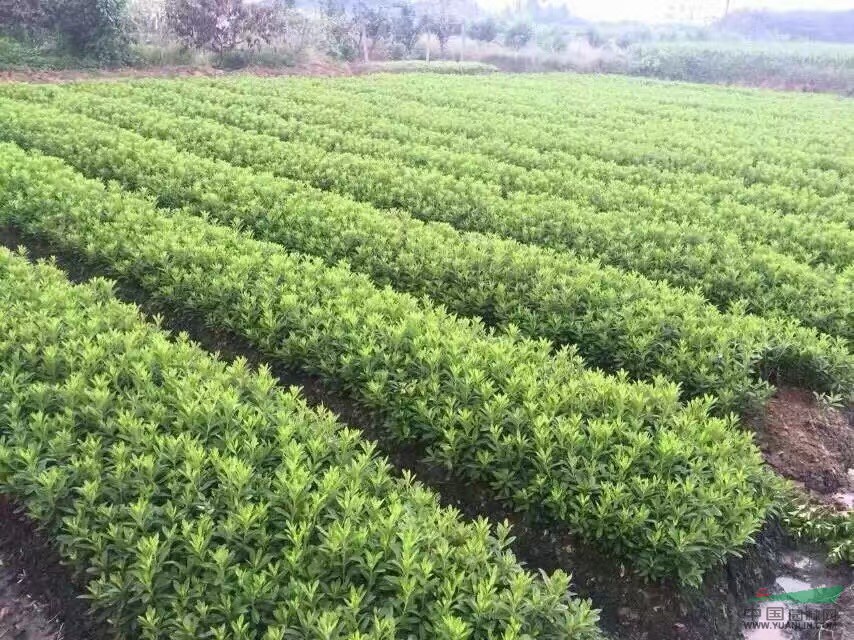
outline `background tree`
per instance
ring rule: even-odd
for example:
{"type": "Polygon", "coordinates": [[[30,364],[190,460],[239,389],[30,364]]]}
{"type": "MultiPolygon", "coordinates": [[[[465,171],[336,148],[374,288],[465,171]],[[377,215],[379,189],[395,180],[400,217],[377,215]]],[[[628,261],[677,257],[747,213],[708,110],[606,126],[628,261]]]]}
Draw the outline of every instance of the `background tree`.
{"type": "Polygon", "coordinates": [[[46,26],[46,14],[43,0],[0,0],[0,30],[11,35],[32,38],[46,26]]]}
{"type": "Polygon", "coordinates": [[[540,47],[552,53],[560,53],[565,51],[568,46],[568,39],[563,29],[558,26],[552,26],[539,32],[537,36],[537,42],[540,47]]]}
{"type": "Polygon", "coordinates": [[[171,30],[185,46],[212,51],[221,55],[234,49],[240,41],[245,31],[245,25],[248,13],[241,0],[166,0],[166,17],[171,30]]]}
{"type": "Polygon", "coordinates": [[[515,23],[508,28],[504,36],[504,40],[506,45],[518,51],[530,42],[534,35],[534,31],[531,24],[525,21],[521,21],[515,23]]]}
{"type": "Polygon", "coordinates": [[[497,39],[499,31],[499,26],[495,18],[489,16],[479,20],[475,21],[468,26],[468,34],[472,39],[485,42],[492,42],[497,39]]]}
{"type": "Polygon", "coordinates": [[[602,35],[596,28],[591,28],[587,30],[585,35],[588,42],[591,46],[596,47],[602,47],[605,43],[605,39],[602,35]]]}
{"type": "Polygon", "coordinates": [[[291,24],[290,19],[294,4],[293,0],[271,0],[262,4],[258,3],[245,6],[245,16],[243,24],[243,41],[249,49],[260,49],[262,45],[272,45],[277,39],[281,39],[288,30],[291,24]]]}
{"type": "Polygon", "coordinates": [[[421,32],[414,7],[408,3],[399,3],[395,8],[391,22],[392,38],[394,44],[399,45],[405,55],[410,56],[421,32]]]}
{"type": "Polygon", "coordinates": [[[369,61],[378,42],[390,38],[392,31],[392,24],[390,16],[381,5],[370,5],[365,2],[361,2],[354,8],[354,20],[358,27],[360,48],[365,62],[369,61]]]}
{"type": "Polygon", "coordinates": [[[337,59],[351,61],[357,59],[359,55],[360,32],[358,26],[352,16],[347,13],[347,8],[344,0],[322,0],[320,7],[323,24],[324,47],[328,55],[337,59]]]}
{"type": "Polygon", "coordinates": [[[172,39],[166,18],[165,5],[165,0],[128,0],[128,9],[129,19],[134,37],[140,42],[153,42],[162,46],[172,39]]]}
{"type": "MultiPolygon", "coordinates": [[[[450,9],[450,0],[438,0],[435,7],[423,16],[421,22],[421,31],[435,35],[439,43],[440,53],[444,57],[449,39],[459,27],[459,20],[455,20],[450,9]]],[[[429,46],[428,48],[428,59],[429,57],[429,46]]]]}
{"type": "Polygon", "coordinates": [[[125,62],[129,59],[130,25],[128,20],[126,0],[55,0],[44,4],[46,26],[56,31],[74,54],[92,57],[103,63],[114,64],[125,62]]]}

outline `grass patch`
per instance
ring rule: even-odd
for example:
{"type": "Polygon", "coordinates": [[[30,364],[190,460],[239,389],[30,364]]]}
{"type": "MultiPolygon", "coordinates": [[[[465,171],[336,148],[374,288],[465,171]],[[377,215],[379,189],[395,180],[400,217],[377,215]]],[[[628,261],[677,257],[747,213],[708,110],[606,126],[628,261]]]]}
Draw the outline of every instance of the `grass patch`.
{"type": "Polygon", "coordinates": [[[363,69],[374,72],[383,72],[404,73],[421,72],[468,75],[493,73],[500,70],[494,65],[478,62],[460,62],[449,60],[438,60],[429,62],[417,60],[394,61],[373,62],[362,65],[363,69]]]}

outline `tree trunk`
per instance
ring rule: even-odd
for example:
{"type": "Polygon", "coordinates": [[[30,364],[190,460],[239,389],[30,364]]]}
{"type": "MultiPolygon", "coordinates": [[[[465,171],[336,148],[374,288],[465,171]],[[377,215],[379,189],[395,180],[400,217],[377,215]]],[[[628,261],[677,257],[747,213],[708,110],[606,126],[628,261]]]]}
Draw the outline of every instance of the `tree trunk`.
{"type": "Polygon", "coordinates": [[[360,39],[362,43],[364,63],[369,63],[369,52],[368,48],[366,32],[364,24],[361,25],[360,39]]]}

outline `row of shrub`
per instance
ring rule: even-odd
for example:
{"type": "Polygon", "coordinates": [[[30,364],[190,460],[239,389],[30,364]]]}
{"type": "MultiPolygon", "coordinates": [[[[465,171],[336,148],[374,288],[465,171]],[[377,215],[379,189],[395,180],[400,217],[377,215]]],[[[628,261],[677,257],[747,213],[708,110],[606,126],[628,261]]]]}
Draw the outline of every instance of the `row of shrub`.
{"type": "MultiPolygon", "coordinates": [[[[412,137],[403,144],[359,133],[357,128],[343,123],[312,125],[310,112],[299,118],[291,102],[250,94],[235,95],[214,84],[153,81],[140,88],[131,83],[116,87],[101,84],[76,85],[69,90],[96,93],[107,98],[129,98],[139,104],[180,115],[203,118],[278,138],[286,142],[302,142],[330,153],[341,152],[380,159],[393,158],[409,167],[431,169],[462,180],[476,177],[478,181],[493,185],[505,193],[518,192],[551,195],[602,211],[632,210],[635,216],[658,220],[687,221],[706,230],[724,227],[744,244],[765,244],[804,262],[843,266],[854,262],[854,233],[847,225],[798,215],[782,215],[777,211],[752,204],[743,182],[733,179],[724,184],[720,179],[707,180],[700,174],[684,172],[666,183],[660,176],[658,184],[648,184],[643,171],[627,180],[590,170],[578,171],[571,163],[540,169],[524,168],[469,151],[451,151],[429,144],[414,127],[412,137]],[[696,197],[704,186],[711,192],[708,197],[696,197]]],[[[374,115],[355,119],[363,123],[376,121],[374,115]]]]}
{"type": "Polygon", "coordinates": [[[854,193],[854,165],[846,153],[846,139],[833,132],[850,134],[848,102],[812,95],[795,102],[792,96],[672,84],[613,77],[555,74],[547,76],[486,76],[462,82],[455,78],[378,76],[341,80],[324,84],[305,80],[291,83],[259,78],[227,78],[221,85],[241,87],[251,93],[299,99],[304,95],[313,102],[344,103],[357,108],[366,102],[378,108],[386,120],[411,122],[426,129],[460,134],[475,140],[497,137],[541,151],[565,151],[573,155],[590,155],[626,166],[647,165],[662,170],[681,168],[694,172],[741,178],[745,183],[795,185],[807,193],[816,190],[826,196],[841,188],[847,193],[854,193]],[[827,120],[842,122],[836,130],[828,129],[827,120]],[[503,98],[499,103],[493,99],[498,91],[503,98]]]}
{"type": "MultiPolygon", "coordinates": [[[[514,327],[529,337],[546,338],[559,345],[575,344],[589,364],[613,371],[624,368],[632,377],[650,379],[660,374],[680,383],[683,396],[715,395],[718,412],[758,405],[771,392],[766,381],[771,376],[825,391],[845,394],[854,386],[854,363],[845,345],[785,320],[763,319],[738,313],[719,313],[700,297],[562,253],[473,233],[461,233],[444,224],[419,222],[403,214],[388,215],[361,204],[296,183],[178,151],[174,146],[83,117],[23,103],[4,101],[0,135],[61,157],[90,176],[119,181],[126,187],[154,193],[161,205],[188,207],[193,213],[250,229],[256,236],[301,252],[321,256],[329,265],[344,260],[379,283],[418,295],[426,295],[455,313],[477,317],[502,328],[514,327]]],[[[135,106],[116,112],[126,124],[135,124],[151,134],[180,137],[197,122],[161,113],[151,114],[135,106]]],[[[240,143],[225,132],[212,138],[227,155],[239,152],[240,143]]],[[[87,106],[71,100],[64,104],[82,113],[87,106]]]]}
{"type": "MultiPolygon", "coordinates": [[[[165,136],[186,150],[206,153],[332,190],[383,209],[403,208],[418,219],[444,221],[462,230],[493,233],[522,242],[565,250],[687,289],[697,289],[722,310],[742,301],[749,312],[765,316],[783,316],[849,341],[852,337],[851,275],[820,264],[813,266],[795,259],[768,245],[746,243],[728,230],[694,226],[690,221],[670,221],[635,210],[598,211],[569,201],[520,192],[505,194],[498,186],[484,183],[471,176],[460,180],[433,170],[412,168],[392,159],[366,158],[355,154],[331,152],[307,143],[284,141],[194,119],[177,129],[162,126],[163,115],[116,99],[95,104],[85,109],[109,121],[150,135],[165,136]]],[[[50,99],[51,93],[21,85],[5,90],[32,99],[50,99]]],[[[58,100],[74,113],[84,107],[63,96],[58,100]]]]}
{"type": "MultiPolygon", "coordinates": [[[[306,125],[310,123],[403,143],[406,149],[418,143],[455,152],[484,156],[506,170],[565,171],[590,183],[581,193],[606,191],[612,183],[631,185],[643,202],[662,192],[689,189],[681,194],[685,206],[708,207],[729,199],[731,206],[746,205],[787,215],[794,214],[854,227],[854,213],[850,204],[854,191],[854,165],[847,163],[844,142],[802,122],[810,115],[793,110],[804,135],[792,137],[749,122],[765,117],[772,127],[786,125],[773,118],[751,112],[739,120],[731,119],[714,130],[706,130],[706,122],[726,117],[710,109],[689,117],[690,102],[677,101],[676,106],[657,105],[656,109],[636,112],[621,94],[629,83],[626,79],[584,103],[570,96],[567,104],[537,106],[539,115],[501,117],[488,111],[477,122],[461,108],[417,101],[408,93],[385,98],[384,93],[398,94],[400,84],[423,86],[423,94],[454,94],[454,87],[441,87],[432,77],[413,79],[359,80],[368,86],[376,83],[381,90],[367,93],[342,81],[322,83],[291,79],[287,83],[243,78],[201,79],[173,85],[174,92],[191,97],[198,85],[231,92],[225,99],[258,104],[260,110],[306,125]],[[532,123],[558,108],[562,112],[564,135],[573,132],[572,148],[556,149],[546,142],[562,135],[556,132],[544,137],[532,123]],[[644,142],[630,141],[642,130],[644,142]]],[[[484,92],[506,91],[504,83],[467,94],[470,109],[477,109],[484,92]]],[[[597,89],[577,75],[570,81],[580,96],[597,89]]],[[[138,81],[116,90],[118,94],[135,93],[131,87],[150,88],[154,83],[138,81]]],[[[845,113],[823,112],[824,122],[845,117],[845,113]]],[[[522,80],[504,80],[511,88],[522,80]]],[[[528,95],[536,90],[535,85],[528,87],[528,95]]]]}
{"type": "MultiPolygon", "coordinates": [[[[678,387],[663,381],[634,383],[587,369],[570,349],[553,352],[549,343],[489,332],[477,321],[459,319],[423,301],[377,286],[343,266],[334,267],[176,210],[156,210],[149,201],[84,178],[59,161],[4,143],[0,149],[0,222],[12,224],[86,260],[130,284],[174,311],[197,314],[211,326],[239,333],[270,358],[321,377],[345,391],[376,416],[395,437],[423,445],[430,459],[461,477],[480,482],[498,499],[536,517],[566,523],[581,538],[632,564],[640,574],[654,579],[670,575],[695,585],[707,568],[738,552],[759,529],[776,493],[750,435],[741,431],[734,419],[709,417],[709,401],[678,402],[678,387]]],[[[190,422],[205,425],[207,421],[193,410],[190,422]]]]}
{"type": "Polygon", "coordinates": [[[398,479],[359,432],[342,426],[328,413],[310,411],[295,392],[281,392],[266,368],[254,373],[241,361],[226,366],[182,338],[173,339],[141,320],[135,308],[116,302],[108,281],[97,279],[84,286],[70,286],[61,271],[0,251],[0,491],[20,499],[30,515],[51,534],[86,590],[90,604],[118,636],[148,640],[218,638],[278,640],[340,637],[385,640],[402,637],[433,639],[540,638],[590,640],[600,637],[589,602],[572,598],[568,576],[561,572],[539,578],[521,569],[509,550],[510,532],[507,526],[490,527],[485,521],[464,524],[453,510],[440,508],[436,496],[405,475],[398,479]]]}

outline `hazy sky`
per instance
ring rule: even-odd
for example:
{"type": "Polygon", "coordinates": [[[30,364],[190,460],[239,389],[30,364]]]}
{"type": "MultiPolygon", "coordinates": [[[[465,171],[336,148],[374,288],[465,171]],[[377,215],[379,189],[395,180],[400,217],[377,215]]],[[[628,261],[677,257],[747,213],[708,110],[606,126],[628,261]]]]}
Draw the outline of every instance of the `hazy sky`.
{"type": "MultiPolygon", "coordinates": [[[[635,20],[660,21],[667,18],[674,6],[680,6],[682,12],[691,11],[699,18],[706,16],[718,17],[723,15],[726,0],[544,0],[552,4],[566,4],[575,15],[592,20],[635,20]]],[[[730,0],[730,11],[753,8],[770,8],[782,10],[799,9],[825,9],[829,10],[854,9],[854,0],[730,0]]],[[[515,4],[515,0],[477,0],[483,6],[499,8],[515,4]]]]}

